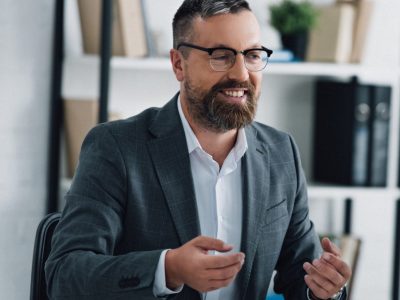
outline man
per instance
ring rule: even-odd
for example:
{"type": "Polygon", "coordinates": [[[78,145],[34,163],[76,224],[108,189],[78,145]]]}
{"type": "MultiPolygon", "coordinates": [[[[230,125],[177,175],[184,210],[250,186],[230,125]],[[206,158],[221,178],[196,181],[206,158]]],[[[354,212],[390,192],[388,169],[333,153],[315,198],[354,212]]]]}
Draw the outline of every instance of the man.
{"type": "Polygon", "coordinates": [[[262,72],[272,51],[261,46],[259,26],[246,1],[185,0],[173,20],[174,48],[169,52],[173,69],[180,86],[180,93],[160,109],[150,109],[130,119],[99,125],[89,133],[83,145],[79,165],[70,190],[66,196],[67,203],[53,239],[53,248],[46,265],[48,289],[51,299],[153,299],[157,297],[170,297],[182,299],[264,299],[273,270],[277,270],[274,288],[288,299],[346,299],[342,288],[351,275],[350,269],[341,259],[337,249],[327,238],[322,242],[323,252],[308,216],[306,184],[294,142],[288,135],[253,121],[260,92],[262,72]]]}

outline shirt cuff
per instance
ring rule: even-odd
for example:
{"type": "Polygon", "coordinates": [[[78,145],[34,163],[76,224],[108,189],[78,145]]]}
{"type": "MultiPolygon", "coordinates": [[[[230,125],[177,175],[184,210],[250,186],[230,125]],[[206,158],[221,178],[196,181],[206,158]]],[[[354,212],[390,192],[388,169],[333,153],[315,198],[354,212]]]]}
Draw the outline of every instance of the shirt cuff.
{"type": "Polygon", "coordinates": [[[165,297],[165,296],[178,293],[182,291],[184,285],[181,286],[174,290],[169,289],[166,285],[165,266],[165,259],[166,253],[171,249],[166,249],[161,253],[159,261],[156,270],[155,274],[155,278],[153,286],[153,293],[155,297],[165,297]]]}
{"type": "MultiPolygon", "coordinates": [[[[343,300],[341,299],[346,300],[347,298],[347,294],[345,294],[345,285],[344,288],[343,286],[339,292],[339,293],[338,297],[340,298],[334,297],[336,298],[328,298],[331,299],[336,299],[343,300]],[[343,295],[346,295],[344,298],[343,295]]],[[[311,292],[309,288],[307,286],[307,293],[306,291],[307,299],[310,300],[316,299],[311,296],[311,292]]]]}

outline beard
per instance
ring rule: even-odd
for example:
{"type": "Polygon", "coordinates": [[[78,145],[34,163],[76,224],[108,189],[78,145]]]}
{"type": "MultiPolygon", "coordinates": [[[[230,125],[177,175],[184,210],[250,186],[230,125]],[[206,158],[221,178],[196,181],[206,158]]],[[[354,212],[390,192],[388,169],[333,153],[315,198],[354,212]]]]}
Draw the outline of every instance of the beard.
{"type": "Polygon", "coordinates": [[[256,111],[259,95],[256,95],[254,85],[248,81],[244,82],[240,82],[229,80],[215,84],[209,91],[203,91],[193,86],[190,80],[184,82],[185,91],[187,96],[187,102],[189,113],[195,122],[204,128],[218,133],[222,133],[234,129],[240,129],[251,123],[254,119],[256,111]],[[245,92],[246,100],[244,103],[236,103],[228,102],[217,95],[223,90],[228,88],[244,88],[248,90],[245,92]]]}

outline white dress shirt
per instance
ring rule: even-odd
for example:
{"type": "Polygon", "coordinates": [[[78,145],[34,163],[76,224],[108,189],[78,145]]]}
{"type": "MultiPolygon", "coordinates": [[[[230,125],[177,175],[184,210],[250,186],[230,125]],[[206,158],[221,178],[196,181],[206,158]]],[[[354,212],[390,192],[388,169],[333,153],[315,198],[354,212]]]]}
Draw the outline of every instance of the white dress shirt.
{"type": "MultiPolygon", "coordinates": [[[[242,225],[242,176],[241,160],[247,149],[247,141],[244,129],[240,129],[238,132],[236,143],[227,156],[221,168],[217,162],[207,153],[202,148],[198,140],[192,130],[182,111],[180,97],[177,102],[179,114],[181,119],[184,130],[188,148],[196,198],[201,232],[202,235],[219,239],[233,246],[232,252],[240,252],[242,225]]],[[[164,250],[161,255],[155,274],[155,282],[153,288],[153,293],[158,297],[180,292],[183,286],[174,291],[167,289],[165,281],[165,255],[168,250],[164,250]]],[[[237,284],[236,280],[228,286],[224,288],[203,294],[203,300],[216,300],[229,299],[233,300],[238,298],[237,284]]],[[[222,255],[219,252],[211,254],[218,255],[222,255]]]]}

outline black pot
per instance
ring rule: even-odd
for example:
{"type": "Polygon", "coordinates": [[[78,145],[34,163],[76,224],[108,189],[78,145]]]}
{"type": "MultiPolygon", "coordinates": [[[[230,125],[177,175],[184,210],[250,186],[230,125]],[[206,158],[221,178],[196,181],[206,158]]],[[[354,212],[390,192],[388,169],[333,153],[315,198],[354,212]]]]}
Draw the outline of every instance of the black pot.
{"type": "Polygon", "coordinates": [[[304,61],[305,59],[306,51],[308,43],[308,32],[298,32],[300,33],[286,34],[281,34],[281,39],[282,45],[284,49],[292,51],[292,52],[294,56],[295,60],[304,61]]]}

